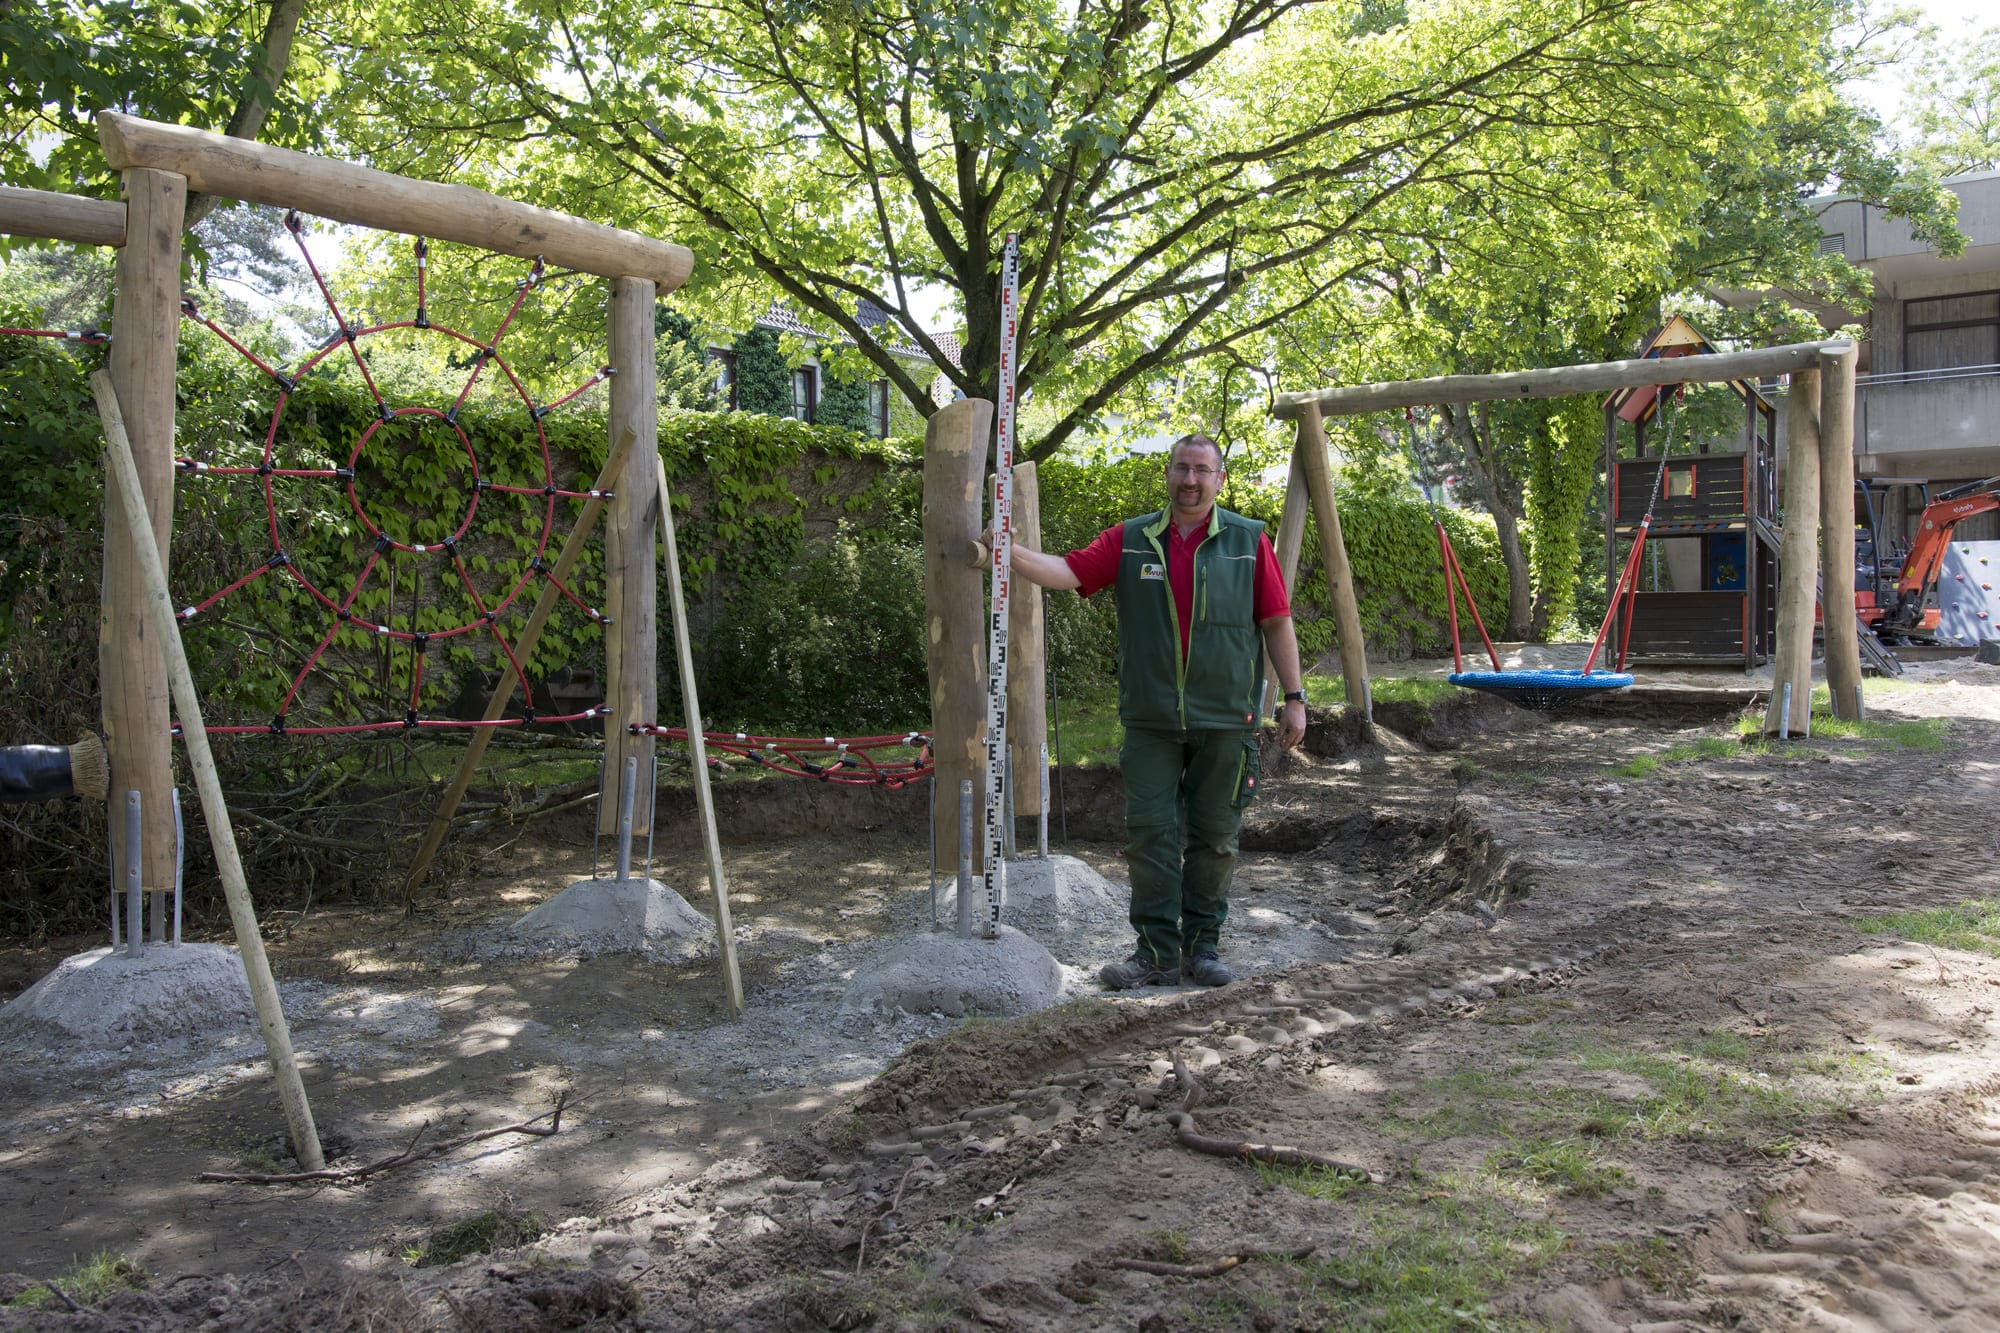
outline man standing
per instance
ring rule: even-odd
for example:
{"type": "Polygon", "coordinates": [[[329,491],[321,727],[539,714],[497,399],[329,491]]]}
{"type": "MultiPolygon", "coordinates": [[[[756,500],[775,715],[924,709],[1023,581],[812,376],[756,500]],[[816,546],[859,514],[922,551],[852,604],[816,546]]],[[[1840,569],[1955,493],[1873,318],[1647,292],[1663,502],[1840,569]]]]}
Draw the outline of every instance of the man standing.
{"type": "Polygon", "coordinates": [[[1100,979],[1110,989],[1181,983],[1222,986],[1235,979],[1218,954],[1242,813],[1254,793],[1258,764],[1254,735],[1261,683],[1259,636],[1285,693],[1278,735],[1287,749],[1302,739],[1306,720],[1298,651],[1288,598],[1264,525],[1216,506],[1226,474],[1220,448],[1206,435],[1192,434],[1175,442],[1167,471],[1169,507],[1116,524],[1083,549],[1059,557],[1013,544],[1012,568],[1030,582],[1046,588],[1073,588],[1083,595],[1115,587],[1119,630],[1119,687],[1132,923],[1139,941],[1131,959],[1101,968],[1100,979]]]}

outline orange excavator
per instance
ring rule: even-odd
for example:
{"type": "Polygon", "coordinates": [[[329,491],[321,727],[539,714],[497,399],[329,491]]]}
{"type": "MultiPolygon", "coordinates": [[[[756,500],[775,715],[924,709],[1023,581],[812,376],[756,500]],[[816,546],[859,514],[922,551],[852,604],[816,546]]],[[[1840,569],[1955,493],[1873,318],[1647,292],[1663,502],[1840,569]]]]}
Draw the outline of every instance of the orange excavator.
{"type": "Polygon", "coordinates": [[[2000,510],[2000,475],[1955,487],[1932,498],[1925,481],[1896,478],[1863,479],[1857,482],[1858,515],[1856,600],[1858,617],[1882,639],[1891,642],[1934,637],[1941,617],[1933,595],[1954,528],[1968,517],[2000,510]],[[1882,507],[1878,502],[1891,487],[1919,486],[1926,503],[1907,551],[1899,553],[1882,540],[1882,507]]]}

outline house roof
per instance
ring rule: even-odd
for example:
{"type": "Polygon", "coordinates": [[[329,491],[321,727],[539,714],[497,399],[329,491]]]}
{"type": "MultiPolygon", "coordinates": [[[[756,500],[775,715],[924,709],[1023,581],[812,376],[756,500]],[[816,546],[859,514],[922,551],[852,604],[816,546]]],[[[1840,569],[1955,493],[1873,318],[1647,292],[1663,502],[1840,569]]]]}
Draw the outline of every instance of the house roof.
{"type": "MultiPolygon", "coordinates": [[[[863,297],[857,303],[855,311],[856,322],[869,331],[891,354],[928,361],[928,355],[907,337],[891,315],[863,297]]],[[[782,301],[774,300],[766,312],[755,320],[755,324],[782,334],[787,333],[817,342],[833,341],[852,346],[854,341],[844,335],[834,336],[812,324],[782,301]]],[[[950,337],[950,353],[956,365],[957,340],[950,337]]],[[[949,335],[933,335],[942,344],[949,335]]]]}

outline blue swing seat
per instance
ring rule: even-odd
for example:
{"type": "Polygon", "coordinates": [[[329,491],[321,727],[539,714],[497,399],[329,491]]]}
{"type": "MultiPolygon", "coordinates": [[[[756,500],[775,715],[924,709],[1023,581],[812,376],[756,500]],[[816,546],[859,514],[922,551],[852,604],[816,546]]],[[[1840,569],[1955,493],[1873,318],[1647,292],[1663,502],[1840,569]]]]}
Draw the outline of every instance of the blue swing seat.
{"type": "Polygon", "coordinates": [[[1572,669],[1536,669],[1504,671],[1464,671],[1452,673],[1446,679],[1455,686],[1483,691],[1506,699],[1519,706],[1537,711],[1552,711],[1589,694],[1626,688],[1634,683],[1634,676],[1626,672],[1597,671],[1585,672],[1572,669]]]}

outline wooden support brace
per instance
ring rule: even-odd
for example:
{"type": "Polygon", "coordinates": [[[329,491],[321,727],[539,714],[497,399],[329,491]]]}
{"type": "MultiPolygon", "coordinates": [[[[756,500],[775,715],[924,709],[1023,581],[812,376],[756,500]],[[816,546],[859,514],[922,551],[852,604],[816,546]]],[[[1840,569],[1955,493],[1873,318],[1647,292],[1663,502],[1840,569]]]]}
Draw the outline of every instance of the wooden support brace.
{"type": "Polygon", "coordinates": [[[1643,386],[1734,381],[1788,373],[1817,366],[1822,354],[1853,347],[1852,342],[1833,340],[1735,352],[1668,358],[1643,358],[1486,375],[1461,375],[1278,394],[1271,414],[1278,419],[1298,419],[1307,403],[1316,403],[1322,417],[1352,415],[1388,409],[1453,403],[1550,398],[1643,386]]]}
{"type": "Polygon", "coordinates": [[[746,1007],[734,944],[733,926],[719,844],[718,829],[708,774],[704,735],[682,585],[676,533],[664,466],[656,453],[655,462],[661,534],[680,681],[696,797],[713,900],[715,926],[722,959],[727,1003],[733,1016],[740,1016],[746,1007]]]}
{"type": "Polygon", "coordinates": [[[151,540],[139,475],[125,430],[118,397],[108,371],[98,370],[90,377],[108,446],[107,482],[121,497],[120,509],[144,582],[144,603],[152,630],[163,650],[169,680],[184,739],[257,1018],[299,1163],[309,1172],[324,1169],[324,1157],[291,1044],[288,1028],[263,943],[170,597],[164,566],[151,540]]]}
{"type": "Polygon", "coordinates": [[[1361,721],[1362,739],[1374,739],[1366,653],[1349,559],[1345,547],[1333,484],[1328,445],[1317,406],[1308,402],[1298,417],[1296,449],[1302,459],[1307,488],[1312,501],[1329,592],[1333,604],[1347,706],[1361,721]]]}

